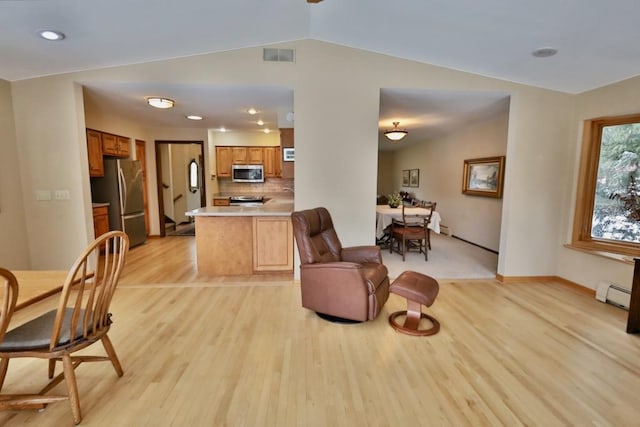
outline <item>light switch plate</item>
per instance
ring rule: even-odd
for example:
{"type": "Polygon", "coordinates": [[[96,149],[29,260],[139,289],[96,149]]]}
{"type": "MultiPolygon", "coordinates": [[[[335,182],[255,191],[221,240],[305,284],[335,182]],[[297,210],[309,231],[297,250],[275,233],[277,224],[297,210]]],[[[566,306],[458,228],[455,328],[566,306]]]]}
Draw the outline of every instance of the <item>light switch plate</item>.
{"type": "Polygon", "coordinates": [[[49,190],[36,190],[36,200],[39,201],[50,201],[51,199],[51,191],[49,190]]]}
{"type": "Polygon", "coordinates": [[[57,200],[69,200],[70,198],[70,194],[69,190],[55,190],[54,197],[57,200]]]}

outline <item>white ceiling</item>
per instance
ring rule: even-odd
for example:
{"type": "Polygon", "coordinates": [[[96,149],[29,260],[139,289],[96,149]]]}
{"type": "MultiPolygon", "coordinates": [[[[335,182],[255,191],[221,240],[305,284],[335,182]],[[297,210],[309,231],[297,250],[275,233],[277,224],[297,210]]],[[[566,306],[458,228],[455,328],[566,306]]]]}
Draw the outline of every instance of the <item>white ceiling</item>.
{"type": "MultiPolygon", "coordinates": [[[[578,93],[640,74],[640,1],[636,0],[547,0],[525,1],[487,0],[326,0],[316,5],[300,0],[154,0],[151,7],[149,2],[124,0],[95,1],[79,0],[2,0],[0,4],[0,78],[11,81],[66,72],[142,62],[310,38],[521,83],[571,93],[578,93]],[[67,38],[61,42],[46,42],[37,36],[37,31],[45,28],[63,31],[67,38]],[[556,47],[560,53],[548,59],[534,58],[530,52],[541,47],[556,47]]],[[[230,121],[216,105],[205,103],[206,99],[219,98],[201,96],[204,90],[218,91],[225,88],[120,86],[106,83],[89,88],[98,102],[127,102],[127,97],[153,89],[166,96],[174,96],[185,109],[161,116],[140,107],[126,106],[134,112],[156,114],[156,120],[199,108],[230,121]]],[[[429,101],[419,100],[409,91],[389,91],[381,93],[381,125],[388,119],[386,112],[405,107],[407,116],[445,115],[444,108],[436,109],[429,101]],[[425,109],[417,114],[414,107],[425,109]]],[[[263,107],[272,115],[276,109],[293,108],[279,104],[285,96],[291,100],[291,92],[285,88],[279,93],[259,95],[259,87],[252,101],[258,104],[273,96],[277,105],[263,107]]],[[[449,113],[458,113],[453,105],[466,105],[466,95],[451,93],[421,93],[450,100],[449,113]]],[[[237,94],[227,93],[227,99],[237,99],[225,111],[237,110],[246,93],[241,89],[237,94]]],[[[496,94],[485,94],[488,107],[496,103],[496,94]]],[[[419,133],[415,126],[409,136],[419,133]]]]}
{"type": "Polygon", "coordinates": [[[116,111],[124,117],[135,117],[138,121],[150,126],[166,127],[219,128],[223,127],[231,131],[237,130],[261,132],[265,129],[276,130],[281,127],[293,127],[293,123],[288,122],[287,114],[293,112],[293,90],[289,88],[250,86],[234,87],[230,86],[218,87],[203,85],[160,84],[143,82],[137,83],[93,82],[84,86],[84,94],[86,102],[103,111],[116,111]],[[158,109],[149,107],[143,100],[151,95],[156,95],[176,100],[175,106],[170,109],[158,109]],[[185,118],[191,114],[202,116],[202,121],[192,121],[185,118]],[[257,114],[251,115],[246,111],[250,108],[257,109],[257,114]],[[255,123],[261,119],[265,124],[260,126],[255,123]]]}

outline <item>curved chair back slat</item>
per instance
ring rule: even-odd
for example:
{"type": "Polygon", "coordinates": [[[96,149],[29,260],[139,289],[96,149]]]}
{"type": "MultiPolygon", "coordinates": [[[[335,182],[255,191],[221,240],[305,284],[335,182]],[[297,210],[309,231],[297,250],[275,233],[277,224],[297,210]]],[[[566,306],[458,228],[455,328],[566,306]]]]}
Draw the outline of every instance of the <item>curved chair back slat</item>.
{"type": "Polygon", "coordinates": [[[0,267],[0,343],[3,340],[17,302],[18,292],[18,285],[16,277],[9,271],[0,267]]]}
{"type": "Polygon", "coordinates": [[[117,230],[104,234],[95,240],[78,258],[70,269],[63,285],[51,336],[50,351],[60,346],[70,346],[79,341],[95,341],[107,332],[110,324],[109,307],[124,265],[125,257],[129,247],[128,236],[124,233],[117,230]],[[99,257],[102,250],[103,256],[99,257]]]}

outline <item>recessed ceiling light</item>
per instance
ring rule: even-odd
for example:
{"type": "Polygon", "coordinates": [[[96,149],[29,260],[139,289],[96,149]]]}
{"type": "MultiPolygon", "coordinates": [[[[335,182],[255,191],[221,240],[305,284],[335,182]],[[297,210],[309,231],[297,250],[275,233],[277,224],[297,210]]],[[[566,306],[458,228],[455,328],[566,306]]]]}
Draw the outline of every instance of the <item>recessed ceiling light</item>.
{"type": "Polygon", "coordinates": [[[264,123],[262,120],[258,120],[257,123],[260,127],[261,126],[265,124],[264,123]]]}
{"type": "Polygon", "coordinates": [[[540,48],[535,50],[532,52],[532,56],[539,58],[544,58],[553,56],[557,54],[558,50],[554,48],[548,47],[543,47],[545,48],[540,48]]]}
{"type": "Polygon", "coordinates": [[[253,115],[257,114],[259,112],[254,108],[249,108],[247,111],[248,114],[253,115]]]}
{"type": "Polygon", "coordinates": [[[148,97],[147,100],[148,104],[153,107],[161,109],[166,109],[171,108],[174,106],[175,102],[174,100],[166,98],[156,97],[148,97]]]}
{"type": "Polygon", "coordinates": [[[262,131],[266,134],[269,134],[270,133],[270,129],[266,128],[262,131]]]}
{"type": "Polygon", "coordinates": [[[220,132],[224,133],[228,131],[227,130],[225,127],[220,127],[219,129],[219,133],[220,132]]]}
{"type": "Polygon", "coordinates": [[[62,32],[51,30],[43,30],[38,32],[38,33],[40,37],[50,41],[58,41],[62,40],[66,37],[65,36],[62,32]]]}
{"type": "Polygon", "coordinates": [[[202,120],[203,118],[202,116],[194,115],[187,115],[186,118],[190,120],[202,120]]]}

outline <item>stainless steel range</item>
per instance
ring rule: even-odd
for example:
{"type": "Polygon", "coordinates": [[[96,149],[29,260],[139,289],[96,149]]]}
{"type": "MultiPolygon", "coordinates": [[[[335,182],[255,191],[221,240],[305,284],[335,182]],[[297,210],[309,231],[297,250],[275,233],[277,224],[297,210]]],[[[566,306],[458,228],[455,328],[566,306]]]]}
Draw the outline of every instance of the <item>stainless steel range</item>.
{"type": "Polygon", "coordinates": [[[229,198],[230,206],[241,206],[252,207],[261,206],[268,200],[264,196],[250,195],[241,195],[237,196],[232,196],[229,198]]]}

